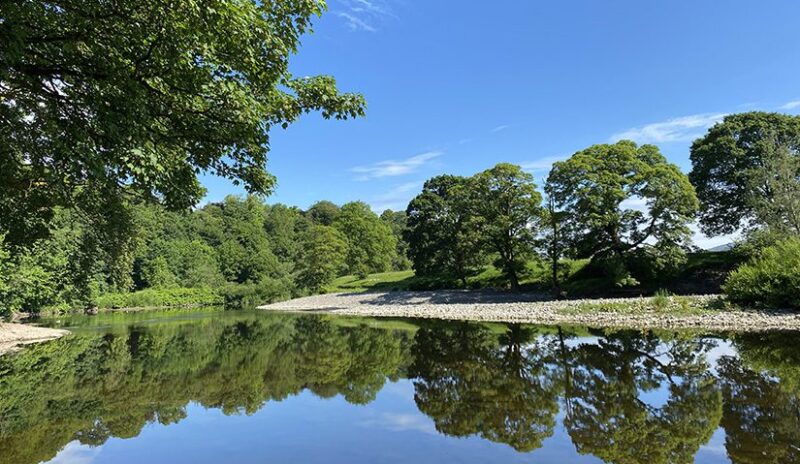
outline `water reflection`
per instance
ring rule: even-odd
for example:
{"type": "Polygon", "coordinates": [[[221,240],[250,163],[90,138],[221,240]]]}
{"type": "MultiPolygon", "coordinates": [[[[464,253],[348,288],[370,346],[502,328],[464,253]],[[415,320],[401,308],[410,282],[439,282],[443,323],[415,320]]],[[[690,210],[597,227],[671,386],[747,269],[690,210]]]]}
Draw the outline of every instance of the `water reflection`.
{"type": "MultiPolygon", "coordinates": [[[[417,412],[391,413],[420,433],[427,433],[426,421],[432,421],[440,437],[476,437],[524,453],[551,449],[560,434],[578,453],[612,463],[691,463],[699,450],[722,427],[729,460],[734,463],[800,463],[800,350],[794,347],[796,333],[775,333],[721,337],[663,333],[647,333],[432,321],[379,321],[318,316],[294,316],[246,313],[184,319],[118,321],[104,328],[80,331],[75,335],[0,359],[0,462],[27,464],[50,460],[69,444],[65,454],[79,443],[98,447],[112,438],[135,438],[147,424],[174,424],[193,420],[190,403],[232,414],[260,414],[272,404],[308,391],[318,398],[342,397],[348,404],[372,406],[387,382],[409,382],[417,412]],[[717,346],[730,347],[722,357],[714,353],[717,346]]],[[[364,463],[382,456],[387,450],[366,445],[364,463]]],[[[355,425],[343,419],[335,425],[344,433],[359,434],[355,425]]],[[[225,436],[222,422],[218,425],[224,439],[235,442],[237,436],[225,436]]]]}

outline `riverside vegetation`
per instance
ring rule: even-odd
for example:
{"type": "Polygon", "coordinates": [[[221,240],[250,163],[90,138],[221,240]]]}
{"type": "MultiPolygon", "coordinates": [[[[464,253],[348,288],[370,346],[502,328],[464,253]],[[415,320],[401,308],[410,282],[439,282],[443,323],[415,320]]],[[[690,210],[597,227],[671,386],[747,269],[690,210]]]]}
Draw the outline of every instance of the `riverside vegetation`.
{"type": "Polygon", "coordinates": [[[347,119],[365,115],[366,101],[360,94],[340,92],[332,76],[294,77],[287,69],[312,21],[326,9],[323,1],[263,2],[95,2],[80,0],[65,8],[27,2],[4,9],[0,29],[0,137],[0,315],[89,308],[216,304],[249,306],[321,291],[342,276],[414,269],[413,285],[425,288],[499,286],[518,291],[534,285],[562,296],[620,293],[639,294],[705,280],[707,290],[717,290],[729,271],[746,262],[723,286],[731,300],[746,305],[798,307],[797,261],[800,229],[800,116],[755,112],[727,116],[691,146],[692,171],[686,176],[654,147],[626,141],[591,146],[554,165],[543,186],[516,165],[501,163],[471,177],[445,175],[430,179],[405,212],[385,211],[380,217],[359,201],[340,206],[321,201],[307,210],[263,203],[276,181],[266,169],[270,128],[289,126],[306,112],[319,112],[324,118],[347,119]],[[710,235],[744,230],[747,244],[722,259],[691,253],[690,226],[695,220],[710,235]],[[205,193],[197,175],[213,173],[244,187],[250,195],[194,209],[205,193]]]}
{"type": "Polygon", "coordinates": [[[323,200],[305,210],[280,204],[268,205],[258,196],[233,197],[190,211],[171,211],[159,205],[135,202],[124,207],[130,222],[125,247],[112,254],[85,249],[86,232],[93,226],[73,209],[55,207],[48,236],[25,246],[7,240],[0,252],[2,307],[5,313],[62,311],[89,306],[127,308],[224,304],[229,307],[248,307],[326,291],[505,287],[515,291],[549,291],[560,297],[617,296],[663,293],[715,293],[723,290],[731,301],[748,306],[794,308],[799,304],[795,296],[800,289],[800,241],[795,213],[800,197],[791,184],[797,180],[779,174],[766,180],[758,168],[751,168],[753,180],[741,187],[743,195],[759,198],[712,213],[721,197],[714,191],[695,188],[690,179],[700,182],[703,168],[718,176],[721,168],[709,169],[709,155],[721,126],[732,125],[729,137],[741,139],[735,131],[765,126],[758,143],[749,140],[747,159],[760,157],[759,165],[772,167],[797,161],[795,138],[778,138],[779,122],[793,121],[792,137],[800,136],[798,117],[754,113],[730,116],[693,145],[694,172],[686,177],[651,145],[640,146],[628,141],[591,147],[555,164],[541,192],[532,176],[513,164],[502,163],[470,178],[448,175],[430,178],[405,212],[386,210],[379,217],[362,201],[339,206],[323,200]],[[735,221],[746,233],[746,239],[729,252],[709,252],[692,249],[689,224],[697,218],[708,233],[736,231],[727,221],[735,221]],[[760,201],[766,181],[777,200],[767,203],[760,201]],[[93,273],[80,272],[77,268],[91,260],[93,273]]]}

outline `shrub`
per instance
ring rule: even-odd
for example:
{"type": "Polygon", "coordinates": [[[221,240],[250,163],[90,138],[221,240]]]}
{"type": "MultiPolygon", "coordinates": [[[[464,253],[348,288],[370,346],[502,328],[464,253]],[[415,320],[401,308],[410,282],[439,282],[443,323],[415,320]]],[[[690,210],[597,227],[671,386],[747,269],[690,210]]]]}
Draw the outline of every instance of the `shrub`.
{"type": "Polygon", "coordinates": [[[223,298],[213,290],[206,288],[176,288],[156,289],[152,288],[128,293],[108,293],[97,297],[97,305],[101,308],[166,307],[204,305],[215,305],[222,304],[223,298]]]}
{"type": "Polygon", "coordinates": [[[257,283],[249,284],[230,284],[224,287],[222,292],[223,294],[224,304],[226,309],[250,309],[260,305],[267,304],[288,299],[292,297],[294,288],[292,282],[287,279],[264,278],[257,283]]]}
{"type": "Polygon", "coordinates": [[[651,300],[651,304],[656,310],[663,311],[667,310],[671,304],[671,297],[669,292],[660,288],[654,295],[651,300]]]}
{"type": "Polygon", "coordinates": [[[747,263],[731,273],[722,289],[731,301],[738,303],[759,306],[781,308],[795,308],[800,309],[800,238],[791,238],[779,242],[772,246],[765,248],[747,263]]]}

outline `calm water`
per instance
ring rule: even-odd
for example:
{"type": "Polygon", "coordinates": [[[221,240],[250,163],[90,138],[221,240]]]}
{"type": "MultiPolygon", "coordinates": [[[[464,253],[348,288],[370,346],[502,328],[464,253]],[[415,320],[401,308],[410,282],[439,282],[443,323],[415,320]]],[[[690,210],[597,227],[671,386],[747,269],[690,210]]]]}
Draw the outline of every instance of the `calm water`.
{"type": "Polygon", "coordinates": [[[75,335],[0,358],[0,463],[316,463],[667,463],[800,463],[800,354],[798,333],[724,334],[615,331],[473,323],[296,316],[249,312],[208,313],[148,313],[71,318],[49,323],[74,328],[75,335]]]}

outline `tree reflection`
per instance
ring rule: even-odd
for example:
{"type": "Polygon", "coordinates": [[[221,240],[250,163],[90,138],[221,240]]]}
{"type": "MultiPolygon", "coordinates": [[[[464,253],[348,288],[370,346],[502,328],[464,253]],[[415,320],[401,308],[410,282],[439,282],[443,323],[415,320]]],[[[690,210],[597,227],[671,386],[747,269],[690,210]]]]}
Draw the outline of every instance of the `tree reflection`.
{"type": "Polygon", "coordinates": [[[0,463],[37,463],[50,459],[68,442],[75,440],[87,445],[102,445],[109,437],[128,438],[137,436],[146,424],[156,422],[163,424],[175,423],[186,417],[186,406],[191,400],[207,407],[220,408],[225,414],[254,413],[270,400],[280,400],[307,388],[322,396],[342,395],[347,401],[362,404],[372,400],[388,378],[397,378],[407,365],[410,336],[400,332],[364,327],[345,327],[326,317],[250,317],[239,318],[129,328],[100,335],[81,335],[34,347],[16,355],[0,358],[0,463]]]}
{"type": "Polygon", "coordinates": [[[88,332],[30,348],[0,361],[0,462],[26,464],[47,461],[72,440],[97,447],[112,437],[136,437],[148,423],[173,424],[186,418],[189,401],[230,414],[254,413],[270,401],[278,401],[306,390],[324,398],[339,395],[352,404],[371,403],[388,379],[411,378],[418,410],[432,418],[438,431],[452,437],[476,436],[526,452],[538,449],[554,433],[559,416],[578,453],[594,455],[609,463],[688,463],[720,424],[725,428],[727,453],[734,464],[800,462],[800,354],[794,333],[737,334],[733,340],[738,356],[724,356],[712,367],[707,355],[716,342],[709,337],[633,332],[588,332],[582,329],[538,328],[516,324],[512,325],[422,321],[417,331],[382,329],[330,316],[247,315],[114,328],[105,333],[88,332]]]}
{"type": "Polygon", "coordinates": [[[533,330],[510,324],[506,333],[497,339],[483,325],[464,323],[460,324],[433,324],[416,332],[413,352],[416,360],[410,369],[410,374],[415,377],[415,399],[420,410],[434,419],[437,430],[448,435],[465,436],[476,434],[490,440],[507,444],[520,451],[530,451],[541,447],[542,441],[553,433],[558,406],[559,389],[550,338],[535,338],[533,330]]]}
{"type": "Polygon", "coordinates": [[[675,463],[690,462],[700,446],[709,440],[720,419],[722,407],[721,394],[704,358],[710,344],[702,339],[663,341],[651,334],[643,335],[632,332],[622,332],[601,337],[597,343],[581,343],[571,349],[561,342],[560,349],[569,353],[561,357],[568,360],[565,371],[565,426],[579,452],[594,455],[610,463],[675,463]]]}
{"type": "Polygon", "coordinates": [[[778,464],[800,462],[800,352],[796,347],[797,333],[768,333],[764,334],[743,334],[737,337],[735,345],[740,354],[740,358],[729,356],[722,358],[719,364],[719,374],[722,380],[725,403],[722,424],[726,432],[726,449],[733,464],[778,464]]]}

